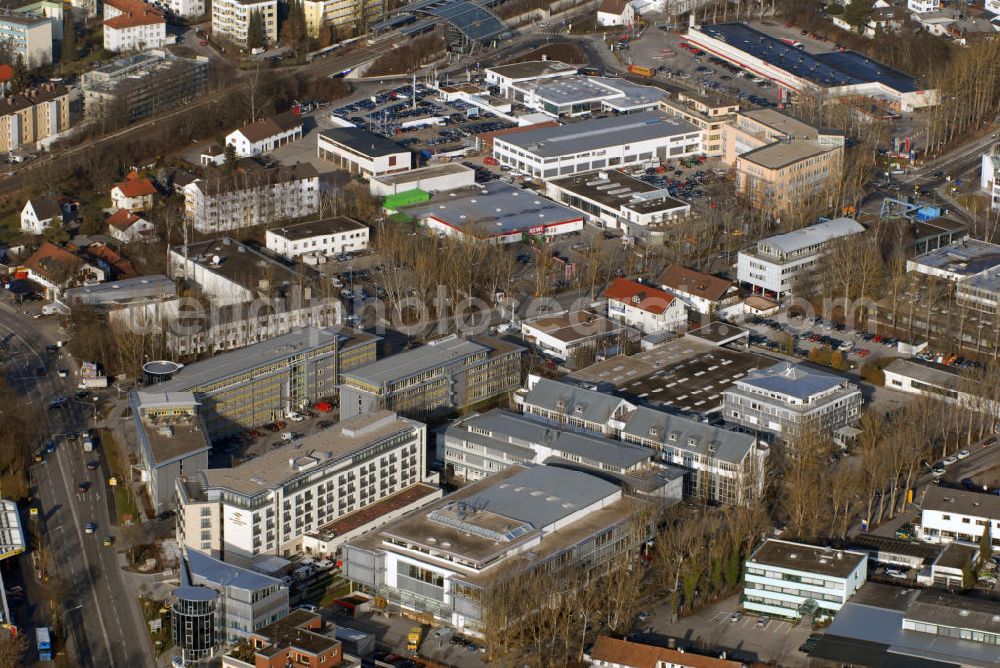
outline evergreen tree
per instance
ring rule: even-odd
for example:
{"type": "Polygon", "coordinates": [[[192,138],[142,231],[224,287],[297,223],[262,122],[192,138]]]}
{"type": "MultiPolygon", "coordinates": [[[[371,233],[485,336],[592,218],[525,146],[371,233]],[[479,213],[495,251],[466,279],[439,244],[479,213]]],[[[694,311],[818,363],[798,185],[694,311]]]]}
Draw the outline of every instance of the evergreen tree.
{"type": "Polygon", "coordinates": [[[266,34],[263,16],[259,10],[252,10],[250,14],[248,22],[247,45],[250,49],[262,48],[266,46],[266,34]]]}
{"type": "Polygon", "coordinates": [[[18,54],[14,66],[14,74],[11,87],[13,93],[20,93],[29,87],[29,80],[28,69],[21,54],[18,54]]]}
{"type": "Polygon", "coordinates": [[[868,23],[871,17],[873,6],[872,0],[852,0],[844,9],[842,18],[860,32],[862,27],[868,23]]]}
{"type": "Polygon", "coordinates": [[[975,570],[971,563],[967,563],[963,565],[962,572],[962,588],[966,590],[974,588],[977,580],[975,570]]]}
{"type": "Polygon", "coordinates": [[[224,163],[226,171],[231,172],[235,170],[237,162],[237,158],[235,146],[231,144],[226,144],[224,150],[224,163]]]}
{"type": "Polygon", "coordinates": [[[979,543],[978,565],[980,569],[991,560],[992,554],[992,543],[991,532],[989,523],[987,523],[981,535],[979,543]]]}
{"type": "Polygon", "coordinates": [[[60,59],[63,64],[70,64],[76,61],[78,48],[76,28],[75,23],[71,16],[67,14],[64,20],[63,31],[63,38],[61,48],[60,59]]]}
{"type": "Polygon", "coordinates": [[[290,0],[288,12],[281,28],[281,39],[283,44],[295,47],[299,46],[306,38],[306,26],[304,10],[304,4],[299,0],[290,0]]]}

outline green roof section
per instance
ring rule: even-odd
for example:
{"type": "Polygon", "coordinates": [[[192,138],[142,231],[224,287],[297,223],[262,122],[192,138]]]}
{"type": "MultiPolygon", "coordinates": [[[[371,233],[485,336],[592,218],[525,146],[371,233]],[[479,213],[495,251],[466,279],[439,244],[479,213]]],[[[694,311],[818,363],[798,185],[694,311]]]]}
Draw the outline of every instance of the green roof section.
{"type": "Polygon", "coordinates": [[[406,191],[386,196],[384,200],[384,208],[391,210],[397,210],[404,207],[419,203],[425,202],[430,199],[430,194],[424,190],[416,189],[406,191]]]}

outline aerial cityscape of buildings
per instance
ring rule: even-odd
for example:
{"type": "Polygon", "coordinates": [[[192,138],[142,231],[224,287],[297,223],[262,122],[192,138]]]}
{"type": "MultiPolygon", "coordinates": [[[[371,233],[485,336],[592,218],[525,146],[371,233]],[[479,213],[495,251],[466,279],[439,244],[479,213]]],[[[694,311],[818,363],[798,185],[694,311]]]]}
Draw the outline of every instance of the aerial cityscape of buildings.
{"type": "Polygon", "coordinates": [[[439,666],[659,668],[855,666],[1000,667],[1000,67],[1000,6],[993,0],[800,0],[780,3],[695,0],[414,0],[213,0],[25,0],[0,9],[0,154],[7,157],[0,198],[0,655],[11,665],[409,668],[439,666]]]}

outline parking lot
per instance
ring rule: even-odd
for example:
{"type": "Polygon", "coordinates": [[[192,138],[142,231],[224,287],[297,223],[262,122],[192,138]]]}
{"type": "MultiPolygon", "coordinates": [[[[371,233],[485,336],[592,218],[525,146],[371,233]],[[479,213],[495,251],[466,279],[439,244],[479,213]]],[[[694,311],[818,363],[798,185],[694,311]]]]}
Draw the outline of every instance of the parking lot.
{"type": "Polygon", "coordinates": [[[625,64],[634,64],[657,69],[656,79],[670,81],[684,87],[713,92],[740,100],[743,106],[777,106],[778,90],[771,82],[756,77],[727,62],[691,47],[681,33],[651,27],[645,30],[641,36],[629,43],[628,50],[620,53],[625,64]]]}
{"type": "Polygon", "coordinates": [[[741,613],[737,621],[731,621],[732,614],[739,610],[740,604],[738,595],[719,602],[695,614],[676,621],[671,621],[665,609],[654,610],[646,621],[641,623],[632,637],[640,641],[644,639],[663,645],[670,638],[675,639],[678,647],[713,648],[726,651],[729,658],[746,661],[772,662],[776,665],[790,667],[807,665],[807,655],[798,649],[813,632],[809,624],[794,624],[780,619],[770,619],[761,627],[758,623],[761,617],[741,613]]]}

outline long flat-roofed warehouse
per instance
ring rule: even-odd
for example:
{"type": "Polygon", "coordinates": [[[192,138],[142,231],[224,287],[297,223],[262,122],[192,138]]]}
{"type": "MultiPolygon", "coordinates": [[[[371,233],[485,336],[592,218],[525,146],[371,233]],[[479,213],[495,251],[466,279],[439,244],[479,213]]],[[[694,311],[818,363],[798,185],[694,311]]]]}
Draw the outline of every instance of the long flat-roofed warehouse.
{"type": "Polygon", "coordinates": [[[691,44],[713,55],[770,80],[795,93],[820,92],[833,97],[862,95],[886,100],[897,110],[907,112],[920,108],[938,104],[938,90],[920,88],[911,76],[852,51],[812,54],[783,41],[769,36],[743,23],[725,23],[713,25],[692,26],[688,29],[686,37],[691,44]]]}

